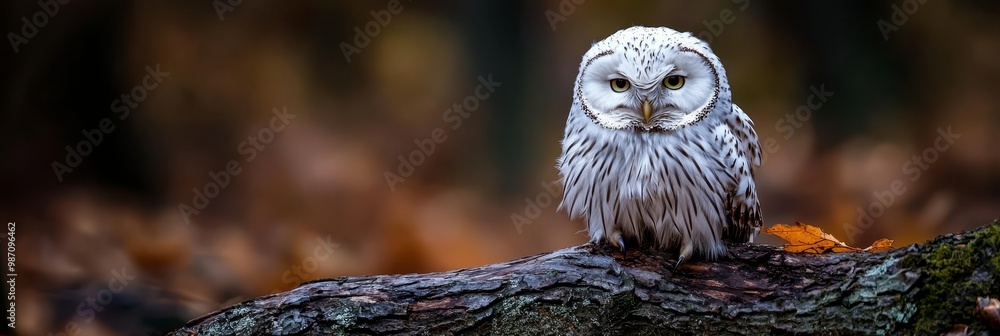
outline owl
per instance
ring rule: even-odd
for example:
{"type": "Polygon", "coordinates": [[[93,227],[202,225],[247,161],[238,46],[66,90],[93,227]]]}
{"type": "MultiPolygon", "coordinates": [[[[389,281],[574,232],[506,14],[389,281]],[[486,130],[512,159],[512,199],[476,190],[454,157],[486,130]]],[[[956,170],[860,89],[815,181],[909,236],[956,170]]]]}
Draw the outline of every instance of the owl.
{"type": "Polygon", "coordinates": [[[750,242],[760,229],[762,221],[753,175],[762,160],[758,139],[750,119],[732,100],[726,73],[720,61],[707,44],[691,34],[661,27],[633,27],[619,31],[594,44],[583,57],[576,80],[558,165],[564,192],[560,207],[574,219],[583,217],[592,243],[608,242],[625,250],[625,241],[651,242],[659,249],[679,252],[676,267],[693,256],[712,260],[727,252],[723,240],[743,243],[750,242]]]}

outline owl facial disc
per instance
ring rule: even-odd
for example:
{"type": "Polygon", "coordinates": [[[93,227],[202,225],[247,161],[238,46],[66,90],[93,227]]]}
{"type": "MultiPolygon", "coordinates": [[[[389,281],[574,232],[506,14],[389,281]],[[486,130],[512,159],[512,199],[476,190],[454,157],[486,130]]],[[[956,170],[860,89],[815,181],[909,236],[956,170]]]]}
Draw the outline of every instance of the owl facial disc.
{"type": "Polygon", "coordinates": [[[721,65],[707,45],[688,33],[681,33],[665,28],[640,31],[624,30],[594,44],[585,56],[577,81],[575,95],[586,115],[603,127],[616,130],[627,129],[642,131],[672,131],[701,120],[716,108],[721,90],[728,92],[728,84],[722,80],[721,65]]]}

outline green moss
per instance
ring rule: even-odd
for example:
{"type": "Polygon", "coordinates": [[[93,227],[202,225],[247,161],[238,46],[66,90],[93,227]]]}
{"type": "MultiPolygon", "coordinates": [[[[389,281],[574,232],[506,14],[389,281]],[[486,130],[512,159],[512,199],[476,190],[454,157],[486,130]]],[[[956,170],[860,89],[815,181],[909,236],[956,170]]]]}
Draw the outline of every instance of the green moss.
{"type": "Polygon", "coordinates": [[[901,267],[919,270],[923,273],[925,285],[921,291],[913,300],[917,307],[917,312],[912,323],[912,333],[917,334],[938,334],[947,330],[954,324],[959,323],[969,324],[972,330],[984,330],[984,326],[973,317],[974,300],[978,296],[997,295],[1000,291],[1000,226],[1000,220],[974,233],[974,238],[966,245],[955,245],[950,242],[954,237],[940,238],[926,245],[935,249],[918,254],[912,254],[902,261],[901,267]]]}

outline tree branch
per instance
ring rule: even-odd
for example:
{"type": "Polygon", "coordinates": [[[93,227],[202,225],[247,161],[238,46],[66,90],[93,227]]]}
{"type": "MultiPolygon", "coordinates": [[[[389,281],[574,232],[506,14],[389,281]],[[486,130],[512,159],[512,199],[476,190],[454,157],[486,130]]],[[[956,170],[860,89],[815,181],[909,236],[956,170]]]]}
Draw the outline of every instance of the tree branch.
{"type": "Polygon", "coordinates": [[[171,335],[202,335],[451,334],[490,335],[703,334],[723,335],[815,333],[849,335],[858,334],[943,333],[958,323],[971,325],[970,331],[985,332],[989,328],[973,314],[976,296],[1000,297],[1000,221],[973,231],[942,236],[928,242],[881,253],[787,254],[779,248],[759,245],[730,245],[731,257],[716,261],[690,261],[671,275],[675,255],[646,248],[622,253],[603,246],[583,245],[497,264],[440,273],[337,278],[312,281],[290,291],[252,299],[196,319],[171,335]]]}

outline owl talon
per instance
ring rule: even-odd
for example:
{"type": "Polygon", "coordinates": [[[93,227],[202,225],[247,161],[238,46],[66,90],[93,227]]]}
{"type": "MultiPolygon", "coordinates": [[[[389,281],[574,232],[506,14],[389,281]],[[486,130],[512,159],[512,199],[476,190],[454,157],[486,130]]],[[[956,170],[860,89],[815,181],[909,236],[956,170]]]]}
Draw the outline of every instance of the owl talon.
{"type": "Polygon", "coordinates": [[[677,263],[674,266],[671,271],[671,274],[677,273],[676,272],[678,268],[687,258],[687,257],[683,255],[679,255],[677,263]]]}
{"type": "Polygon", "coordinates": [[[683,242],[680,250],[678,256],[678,260],[671,272],[673,274],[682,263],[688,259],[691,254],[693,250],[693,245],[689,242],[683,242]]]}
{"type": "Polygon", "coordinates": [[[616,231],[612,233],[610,241],[611,241],[612,245],[613,245],[620,248],[623,253],[626,251],[626,247],[622,234],[618,231],[616,229],[616,231]]]}

